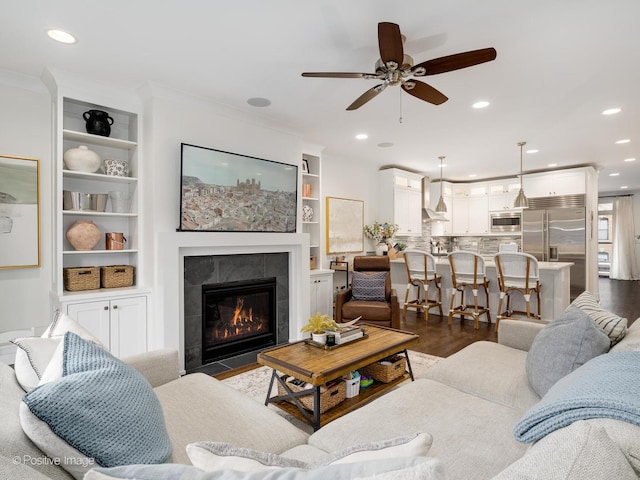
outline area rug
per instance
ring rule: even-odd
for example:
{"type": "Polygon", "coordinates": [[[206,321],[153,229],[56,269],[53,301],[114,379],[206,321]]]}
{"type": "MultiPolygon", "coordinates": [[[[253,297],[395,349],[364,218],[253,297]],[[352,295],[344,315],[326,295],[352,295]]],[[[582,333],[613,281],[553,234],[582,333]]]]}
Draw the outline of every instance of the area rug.
{"type": "MultiPolygon", "coordinates": [[[[255,369],[222,380],[222,382],[262,403],[265,401],[272,373],[272,369],[268,367],[262,366],[255,369]]],[[[409,353],[409,359],[415,379],[420,378],[427,372],[425,371],[443,358],[410,350],[409,353]]],[[[275,406],[270,404],[269,407],[288,420],[306,431],[312,432],[309,425],[304,424],[288,413],[275,406]]],[[[272,396],[277,395],[277,389],[274,383],[272,396]]]]}

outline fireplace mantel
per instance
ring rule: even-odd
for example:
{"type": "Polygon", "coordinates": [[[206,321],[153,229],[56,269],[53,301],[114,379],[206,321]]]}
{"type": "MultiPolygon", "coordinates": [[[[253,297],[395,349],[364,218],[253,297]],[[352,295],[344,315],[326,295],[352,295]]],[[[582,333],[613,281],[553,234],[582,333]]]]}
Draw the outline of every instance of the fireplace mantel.
{"type": "Polygon", "coordinates": [[[179,350],[179,356],[182,370],[184,366],[184,257],[199,255],[229,255],[238,254],[288,252],[289,256],[289,329],[291,341],[300,339],[300,330],[308,317],[309,301],[309,238],[307,234],[287,233],[260,233],[166,232],[156,234],[155,254],[156,262],[155,294],[157,298],[155,316],[157,321],[150,325],[149,348],[175,348],[179,350]]]}

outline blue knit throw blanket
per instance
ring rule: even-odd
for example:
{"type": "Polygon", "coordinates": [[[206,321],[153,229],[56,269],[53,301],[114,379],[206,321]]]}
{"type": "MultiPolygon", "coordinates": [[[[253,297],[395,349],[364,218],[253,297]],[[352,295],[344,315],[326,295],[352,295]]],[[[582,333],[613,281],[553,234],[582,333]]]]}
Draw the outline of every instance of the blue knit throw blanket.
{"type": "Polygon", "coordinates": [[[609,418],[623,421],[640,426],[640,351],[626,351],[603,354],[591,360],[557,382],[547,393],[538,404],[528,411],[515,427],[514,434],[517,441],[524,443],[534,442],[554,431],[569,425],[575,421],[596,418],[609,418]]]}

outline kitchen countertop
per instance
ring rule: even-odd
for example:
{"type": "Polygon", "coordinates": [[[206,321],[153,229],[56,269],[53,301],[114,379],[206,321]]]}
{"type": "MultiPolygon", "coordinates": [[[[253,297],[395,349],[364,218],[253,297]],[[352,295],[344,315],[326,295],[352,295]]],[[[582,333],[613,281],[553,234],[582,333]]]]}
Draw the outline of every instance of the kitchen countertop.
{"type": "MultiPolygon", "coordinates": [[[[539,261],[538,264],[540,270],[561,270],[570,267],[575,264],[572,262],[543,262],[539,261]]],[[[483,256],[485,263],[485,268],[495,268],[495,263],[492,256],[483,256]],[[488,257],[492,259],[488,259],[488,257]]],[[[449,265],[448,257],[444,256],[436,256],[436,265],[449,265]]],[[[394,263],[405,264],[404,258],[397,258],[389,262],[394,263]]]]}

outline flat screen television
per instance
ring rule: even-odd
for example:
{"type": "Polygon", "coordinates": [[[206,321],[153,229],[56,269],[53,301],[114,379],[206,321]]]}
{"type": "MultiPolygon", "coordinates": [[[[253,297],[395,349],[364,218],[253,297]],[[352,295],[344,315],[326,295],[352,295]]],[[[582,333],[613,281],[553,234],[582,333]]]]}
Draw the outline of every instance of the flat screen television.
{"type": "Polygon", "coordinates": [[[189,144],[181,143],[181,176],[180,231],[272,232],[291,233],[296,231],[298,166],[189,144]]]}

